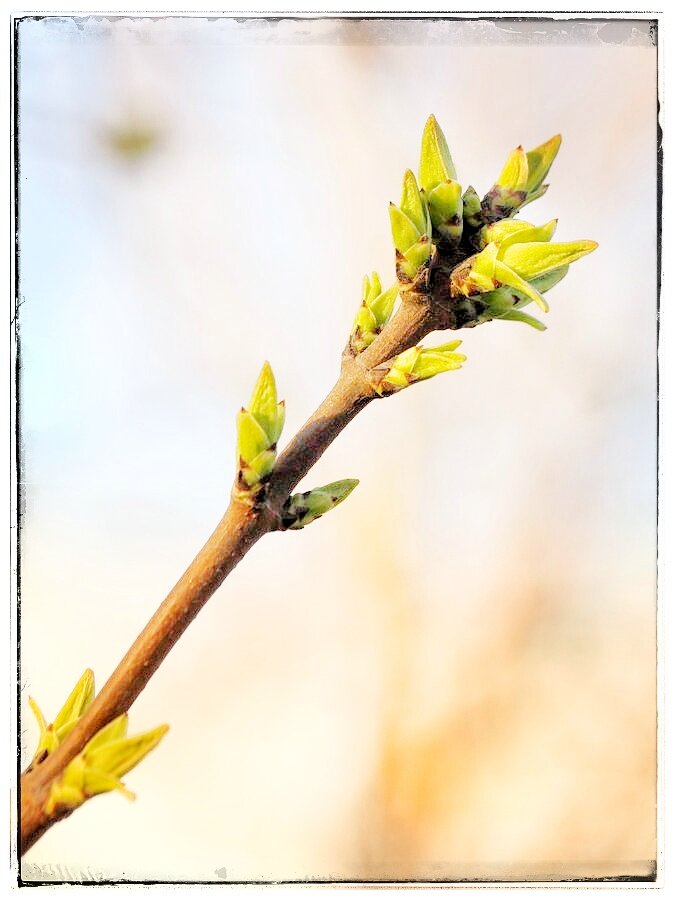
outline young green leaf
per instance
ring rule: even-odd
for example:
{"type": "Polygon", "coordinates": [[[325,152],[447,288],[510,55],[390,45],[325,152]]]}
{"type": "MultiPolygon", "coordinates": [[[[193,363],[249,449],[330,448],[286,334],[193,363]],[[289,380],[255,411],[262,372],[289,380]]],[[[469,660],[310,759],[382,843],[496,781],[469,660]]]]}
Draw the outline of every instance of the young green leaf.
{"type": "Polygon", "coordinates": [[[563,266],[568,265],[596,249],[598,245],[595,241],[583,240],[563,243],[518,243],[508,247],[503,256],[503,262],[524,278],[528,279],[545,274],[563,266]]]}

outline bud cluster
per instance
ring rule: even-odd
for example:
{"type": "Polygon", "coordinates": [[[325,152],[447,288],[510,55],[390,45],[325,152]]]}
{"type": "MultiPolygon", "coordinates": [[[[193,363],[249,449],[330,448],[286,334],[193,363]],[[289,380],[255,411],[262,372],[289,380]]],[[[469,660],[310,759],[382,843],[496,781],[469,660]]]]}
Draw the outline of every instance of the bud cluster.
{"type": "Polygon", "coordinates": [[[122,714],[103,728],[86,744],[85,748],[68,763],[63,772],[51,785],[45,809],[49,816],[61,810],[72,810],[91,797],[101,793],[117,790],[129,799],[135,799],[135,795],[129,791],[120,779],[140,762],[157,745],[168,730],[167,724],[133,737],[127,737],[127,714],[122,714]]]}
{"type": "Polygon", "coordinates": [[[47,756],[54,752],[66,736],[77,723],[93,699],[95,691],[94,674],[91,669],[86,669],[75,686],[52,723],[48,723],[36,701],[30,696],[28,700],[29,705],[37,721],[40,733],[37,747],[30,768],[44,761],[47,756]]]}
{"type": "MultiPolygon", "coordinates": [[[[159,742],[169,727],[164,725],[131,738],[127,737],[127,715],[123,714],[98,731],[81,752],[70,761],[59,777],[52,782],[45,809],[48,816],[63,810],[72,810],[91,796],[117,789],[132,800],[134,796],[119,779],[137,765],[159,742]]],[[[48,724],[40,708],[33,698],[29,698],[29,704],[37,720],[40,731],[38,746],[29,770],[40,764],[55,751],[66,736],[75,726],[92,702],[95,694],[94,675],[91,669],[87,669],[78,681],[53,722],[48,724]]]]}
{"type": "MultiPolygon", "coordinates": [[[[237,456],[238,472],[233,495],[240,502],[259,507],[266,502],[266,488],[275,465],[277,453],[277,442],[282,432],[285,415],[284,401],[278,402],[275,378],[269,362],[265,362],[253,391],[248,409],[242,408],[237,418],[237,456]]],[[[346,479],[291,496],[285,501],[279,516],[278,530],[300,530],[335,507],[348,496],[358,483],[356,479],[346,479]]],[[[377,273],[373,273],[372,279],[364,278],[363,303],[355,322],[350,341],[351,352],[356,354],[369,345],[391,314],[398,291],[397,285],[383,293],[377,273]]]]}

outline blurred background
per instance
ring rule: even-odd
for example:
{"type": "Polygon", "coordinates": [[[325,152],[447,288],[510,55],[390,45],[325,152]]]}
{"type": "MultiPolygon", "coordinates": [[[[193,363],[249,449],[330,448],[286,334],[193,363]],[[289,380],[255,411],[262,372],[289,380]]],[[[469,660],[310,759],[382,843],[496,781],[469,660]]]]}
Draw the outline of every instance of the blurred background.
{"type": "Polygon", "coordinates": [[[548,194],[525,212],[537,223],[559,216],[558,239],[593,238],[601,245],[552,292],[546,334],[506,321],[464,332],[465,367],[367,408],[322,458],[304,487],[355,476],[362,484],[342,507],[302,532],[271,535],[255,546],[195,621],[131,710],[131,730],[171,723],[163,745],[125,780],[139,799],[99,796],[46,834],[25,857],[27,877],[66,868],[85,877],[191,880],[549,878],[648,874],[655,850],[656,140],[656,54],[647,22],[540,22],[51,17],[19,26],[20,241],[24,522],[22,537],[22,748],[27,763],[38,740],[27,697],[32,695],[51,719],[86,666],[103,682],[220,518],[234,475],[234,413],[248,398],[263,359],[271,360],[287,410],[288,439],[333,385],[366,271],[394,280],[387,211],[406,167],[416,168],[422,126],[434,111],[448,138],[461,183],[486,192],[511,149],[564,134],[548,194]]]}

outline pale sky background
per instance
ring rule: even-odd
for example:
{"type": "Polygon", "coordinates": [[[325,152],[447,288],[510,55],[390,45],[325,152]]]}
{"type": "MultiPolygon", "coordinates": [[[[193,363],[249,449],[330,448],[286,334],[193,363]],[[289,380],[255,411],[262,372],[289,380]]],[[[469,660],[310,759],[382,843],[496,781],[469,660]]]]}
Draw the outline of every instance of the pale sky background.
{"type": "MultiPolygon", "coordinates": [[[[512,148],[564,134],[547,195],[523,213],[537,224],[559,216],[557,239],[592,238],[601,245],[553,291],[544,335],[514,323],[495,323],[462,333],[465,367],[367,408],[322,458],[305,487],[354,476],[362,483],[341,508],[304,531],[269,536],[254,548],[197,619],[131,710],[132,731],[170,723],[163,745],[125,780],[139,798],[98,797],[46,834],[25,858],[32,867],[57,864],[114,878],[245,879],[456,877],[510,873],[640,874],[655,855],[656,54],[645,23],[299,22],[52,18],[20,26],[21,314],[25,520],[22,538],[22,673],[24,690],[52,717],[86,666],[103,682],[219,519],[234,476],[234,417],[268,358],[287,406],[287,440],[332,386],[359,297],[362,274],[376,268],[388,284],[394,276],[386,203],[398,198],[403,170],[416,167],[423,121],[434,111],[448,138],[461,183],[486,192],[512,148]]],[[[30,758],[38,731],[24,705],[25,753],[30,758]]]]}

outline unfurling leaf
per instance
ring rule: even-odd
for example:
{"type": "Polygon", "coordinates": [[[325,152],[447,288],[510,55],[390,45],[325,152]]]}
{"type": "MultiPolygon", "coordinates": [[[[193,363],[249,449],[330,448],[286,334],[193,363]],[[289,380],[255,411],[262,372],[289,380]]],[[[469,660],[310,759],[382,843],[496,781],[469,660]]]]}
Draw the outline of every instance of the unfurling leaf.
{"type": "Polygon", "coordinates": [[[377,367],[371,372],[373,389],[382,396],[396,392],[416,382],[427,379],[442,372],[459,369],[466,358],[463,354],[454,352],[462,341],[456,340],[433,348],[413,347],[403,352],[392,360],[377,367]]]}
{"type": "Polygon", "coordinates": [[[131,800],[134,796],[119,779],[140,762],[159,742],[168,730],[168,726],[164,725],[147,732],[131,737],[126,737],[127,717],[123,714],[101,729],[87,744],[84,749],[68,763],[61,776],[52,783],[45,810],[48,815],[63,809],[74,809],[87,799],[97,794],[117,789],[131,800]]]}
{"type": "Polygon", "coordinates": [[[564,243],[519,243],[509,246],[503,255],[503,262],[524,278],[528,279],[548,273],[563,266],[568,265],[596,249],[598,245],[595,241],[583,240],[564,243]]]}

